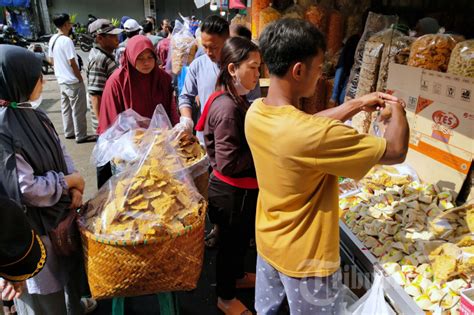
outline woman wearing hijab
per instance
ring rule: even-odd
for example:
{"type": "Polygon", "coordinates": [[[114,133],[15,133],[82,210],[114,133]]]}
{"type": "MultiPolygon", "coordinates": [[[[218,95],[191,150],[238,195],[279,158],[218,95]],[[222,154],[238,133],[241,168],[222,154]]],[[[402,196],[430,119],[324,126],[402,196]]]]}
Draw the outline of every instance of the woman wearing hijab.
{"type": "Polygon", "coordinates": [[[258,82],[261,59],[258,47],[249,40],[242,37],[234,37],[227,40],[222,50],[220,63],[221,67],[216,86],[217,91],[209,97],[195,130],[204,131],[204,139],[213,172],[210,178],[209,189],[209,215],[212,222],[218,226],[219,245],[216,260],[216,288],[218,299],[218,308],[227,315],[240,314],[252,314],[245,305],[236,298],[236,289],[243,288],[253,288],[255,284],[255,274],[244,273],[244,257],[254,230],[258,188],[255,170],[251,153],[244,132],[244,123],[246,114],[250,105],[245,96],[255,87],[258,82]]]}
{"type": "Polygon", "coordinates": [[[151,41],[146,36],[138,35],[129,40],[128,44],[123,57],[122,67],[114,72],[107,81],[101,101],[98,133],[101,134],[112,124],[120,113],[130,108],[137,112],[140,116],[151,118],[157,105],[161,104],[165,109],[172,124],[174,125],[179,122],[179,118],[178,114],[170,76],[160,68],[157,62],[158,59],[151,41]]]}
{"type": "Polygon", "coordinates": [[[22,204],[31,225],[40,236],[49,255],[42,271],[30,279],[26,280],[26,292],[16,301],[18,314],[83,314],[84,310],[81,304],[77,278],[80,274],[80,254],[60,258],[53,249],[48,233],[67,217],[69,213],[81,206],[84,183],[82,176],[75,170],[72,160],[61,143],[53,125],[44,112],[31,106],[40,103],[43,81],[41,71],[41,63],[34,54],[22,48],[8,45],[0,45],[0,194],[22,204]]]}

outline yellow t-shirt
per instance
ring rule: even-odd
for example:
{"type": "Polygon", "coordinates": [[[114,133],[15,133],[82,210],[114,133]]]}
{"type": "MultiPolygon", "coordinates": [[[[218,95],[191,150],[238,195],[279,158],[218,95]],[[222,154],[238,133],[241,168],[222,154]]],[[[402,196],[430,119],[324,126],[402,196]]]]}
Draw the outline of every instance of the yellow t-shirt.
{"type": "Polygon", "coordinates": [[[301,278],[314,276],[321,277],[327,276],[337,271],[340,265],[338,211],[338,176],[360,179],[378,162],[385,152],[386,143],[384,139],[371,136],[358,134],[354,129],[336,120],[306,114],[292,106],[268,106],[260,99],[254,102],[247,113],[245,125],[245,132],[253,157],[260,189],[257,206],[256,219],[256,238],[258,253],[277,270],[288,276],[301,278]]]}

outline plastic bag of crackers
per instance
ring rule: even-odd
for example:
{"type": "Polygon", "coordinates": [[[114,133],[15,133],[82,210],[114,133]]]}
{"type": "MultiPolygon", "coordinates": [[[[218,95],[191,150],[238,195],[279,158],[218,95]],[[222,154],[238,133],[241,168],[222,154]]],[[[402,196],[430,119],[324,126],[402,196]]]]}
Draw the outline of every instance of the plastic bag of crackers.
{"type": "Polygon", "coordinates": [[[172,35],[170,51],[171,55],[172,73],[176,75],[180,73],[183,66],[189,65],[193,61],[198,48],[198,43],[192,34],[189,27],[189,22],[185,21],[183,25],[177,19],[175,23],[176,26],[173,31],[172,35]]]}
{"type": "Polygon", "coordinates": [[[436,71],[445,72],[447,71],[451,53],[457,42],[451,35],[441,34],[428,34],[430,35],[425,35],[419,38],[412,44],[408,65],[436,71]]]}
{"type": "Polygon", "coordinates": [[[129,240],[134,241],[150,239],[180,232],[185,227],[191,225],[199,219],[206,208],[206,202],[196,189],[191,178],[178,153],[167,139],[166,133],[159,133],[152,129],[148,129],[143,135],[144,140],[147,144],[147,149],[138,162],[131,165],[122,172],[114,176],[101,188],[96,197],[90,201],[85,212],[85,225],[88,230],[97,236],[113,240],[129,240]]]}

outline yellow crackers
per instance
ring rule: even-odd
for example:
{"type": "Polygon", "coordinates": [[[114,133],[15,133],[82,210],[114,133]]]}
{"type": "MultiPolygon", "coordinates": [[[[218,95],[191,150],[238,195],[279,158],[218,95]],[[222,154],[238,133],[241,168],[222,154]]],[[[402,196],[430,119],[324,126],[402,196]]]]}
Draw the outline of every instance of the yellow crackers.
{"type": "Polygon", "coordinates": [[[206,207],[205,202],[193,187],[188,186],[188,183],[180,173],[184,164],[194,163],[204,157],[205,153],[196,138],[181,137],[174,140],[173,144],[178,152],[167,144],[170,131],[156,133],[137,133],[136,137],[152,144],[146,152],[146,156],[142,160],[118,175],[112,182],[112,187],[108,192],[108,198],[102,204],[100,217],[94,216],[87,220],[88,225],[95,234],[118,240],[140,240],[167,236],[182,232],[185,226],[192,225],[201,218],[202,214],[206,207]]]}

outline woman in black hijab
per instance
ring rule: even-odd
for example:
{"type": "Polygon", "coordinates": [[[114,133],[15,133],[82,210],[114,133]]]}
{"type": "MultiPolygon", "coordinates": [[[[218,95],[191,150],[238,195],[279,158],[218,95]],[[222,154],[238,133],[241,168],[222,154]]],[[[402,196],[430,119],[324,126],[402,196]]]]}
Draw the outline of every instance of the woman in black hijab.
{"type": "Polygon", "coordinates": [[[7,45],[0,45],[0,195],[8,197],[22,204],[31,225],[40,236],[48,252],[48,258],[42,271],[32,278],[26,281],[26,291],[16,302],[19,314],[83,314],[78,287],[79,281],[74,279],[80,272],[77,265],[81,256],[60,257],[54,252],[48,233],[58,225],[69,213],[81,206],[84,181],[81,175],[75,171],[73,162],[66,152],[60,141],[53,125],[44,112],[31,106],[31,103],[37,103],[41,96],[43,81],[41,71],[41,63],[34,54],[23,48],[7,45]]]}

